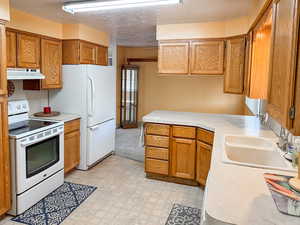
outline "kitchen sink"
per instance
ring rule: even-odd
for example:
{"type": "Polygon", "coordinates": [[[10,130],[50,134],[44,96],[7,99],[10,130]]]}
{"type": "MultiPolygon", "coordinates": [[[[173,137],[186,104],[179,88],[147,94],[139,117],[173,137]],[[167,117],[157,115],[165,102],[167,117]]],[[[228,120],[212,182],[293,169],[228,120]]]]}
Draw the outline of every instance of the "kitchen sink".
{"type": "Polygon", "coordinates": [[[274,147],[275,140],[273,139],[268,139],[259,137],[247,136],[241,136],[235,135],[237,136],[231,135],[233,136],[226,136],[225,139],[225,143],[229,145],[243,146],[248,147],[260,148],[267,149],[273,149],[274,147]]]}
{"type": "Polygon", "coordinates": [[[243,166],[254,167],[259,168],[279,170],[288,171],[296,171],[296,169],[292,167],[291,163],[286,160],[283,155],[277,147],[274,139],[268,139],[256,137],[244,136],[225,136],[225,148],[223,154],[223,162],[243,166]]]}

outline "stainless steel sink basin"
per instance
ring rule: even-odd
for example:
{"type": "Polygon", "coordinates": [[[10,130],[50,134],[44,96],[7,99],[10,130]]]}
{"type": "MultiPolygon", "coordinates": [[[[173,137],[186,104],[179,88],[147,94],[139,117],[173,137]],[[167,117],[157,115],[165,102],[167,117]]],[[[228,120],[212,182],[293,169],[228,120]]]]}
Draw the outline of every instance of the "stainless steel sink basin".
{"type": "Polygon", "coordinates": [[[280,151],[275,144],[275,141],[272,139],[268,139],[256,137],[244,136],[226,136],[225,140],[223,156],[223,162],[243,166],[269,169],[289,171],[296,171],[296,169],[292,167],[291,163],[285,159],[280,151]]]}

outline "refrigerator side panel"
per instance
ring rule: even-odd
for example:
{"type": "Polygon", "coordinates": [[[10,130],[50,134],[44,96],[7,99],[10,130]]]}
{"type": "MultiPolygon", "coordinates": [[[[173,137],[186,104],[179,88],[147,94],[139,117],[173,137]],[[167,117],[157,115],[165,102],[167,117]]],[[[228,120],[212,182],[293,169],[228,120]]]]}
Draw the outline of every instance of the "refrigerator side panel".
{"type": "Polygon", "coordinates": [[[53,109],[61,112],[66,113],[77,114],[81,116],[86,116],[86,100],[85,102],[86,96],[86,65],[63,65],[62,70],[63,88],[56,90],[50,90],[50,103],[53,109]]]}
{"type": "Polygon", "coordinates": [[[80,140],[81,144],[80,153],[80,164],[78,168],[86,171],[87,167],[86,159],[87,161],[87,109],[86,94],[87,76],[86,65],[63,65],[62,70],[63,88],[59,90],[53,90],[49,91],[50,99],[50,105],[55,111],[59,111],[63,113],[77,114],[81,116],[81,122],[80,129],[81,135],[80,140]]]}

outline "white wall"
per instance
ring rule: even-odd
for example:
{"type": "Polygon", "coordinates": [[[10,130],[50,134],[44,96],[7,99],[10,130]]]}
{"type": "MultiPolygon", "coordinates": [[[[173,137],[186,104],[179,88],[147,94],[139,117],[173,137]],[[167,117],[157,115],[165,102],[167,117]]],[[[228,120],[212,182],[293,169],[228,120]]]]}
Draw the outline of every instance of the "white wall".
{"type": "Polygon", "coordinates": [[[15,90],[14,94],[10,97],[8,99],[9,101],[14,100],[18,100],[27,99],[29,102],[30,112],[28,113],[32,114],[43,110],[43,106],[44,107],[48,105],[48,92],[47,90],[35,91],[24,91],[23,88],[23,83],[20,79],[20,81],[13,81],[13,82],[15,86],[15,90]]]}

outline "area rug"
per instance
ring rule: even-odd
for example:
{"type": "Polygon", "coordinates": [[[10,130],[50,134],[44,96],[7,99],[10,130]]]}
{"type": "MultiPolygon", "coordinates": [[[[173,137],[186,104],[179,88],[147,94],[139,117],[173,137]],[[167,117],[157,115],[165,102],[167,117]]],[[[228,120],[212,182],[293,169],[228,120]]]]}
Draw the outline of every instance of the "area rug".
{"type": "Polygon", "coordinates": [[[174,204],[172,209],[167,220],[166,225],[200,225],[200,221],[201,211],[200,209],[191,207],[185,206],[178,204],[174,204]]]}
{"type": "Polygon", "coordinates": [[[96,187],[92,186],[85,185],[66,182],[62,186],[57,189],[33,206],[22,214],[12,219],[13,221],[18,222],[25,224],[32,225],[58,225],[67,217],[97,189],[96,187]]]}

